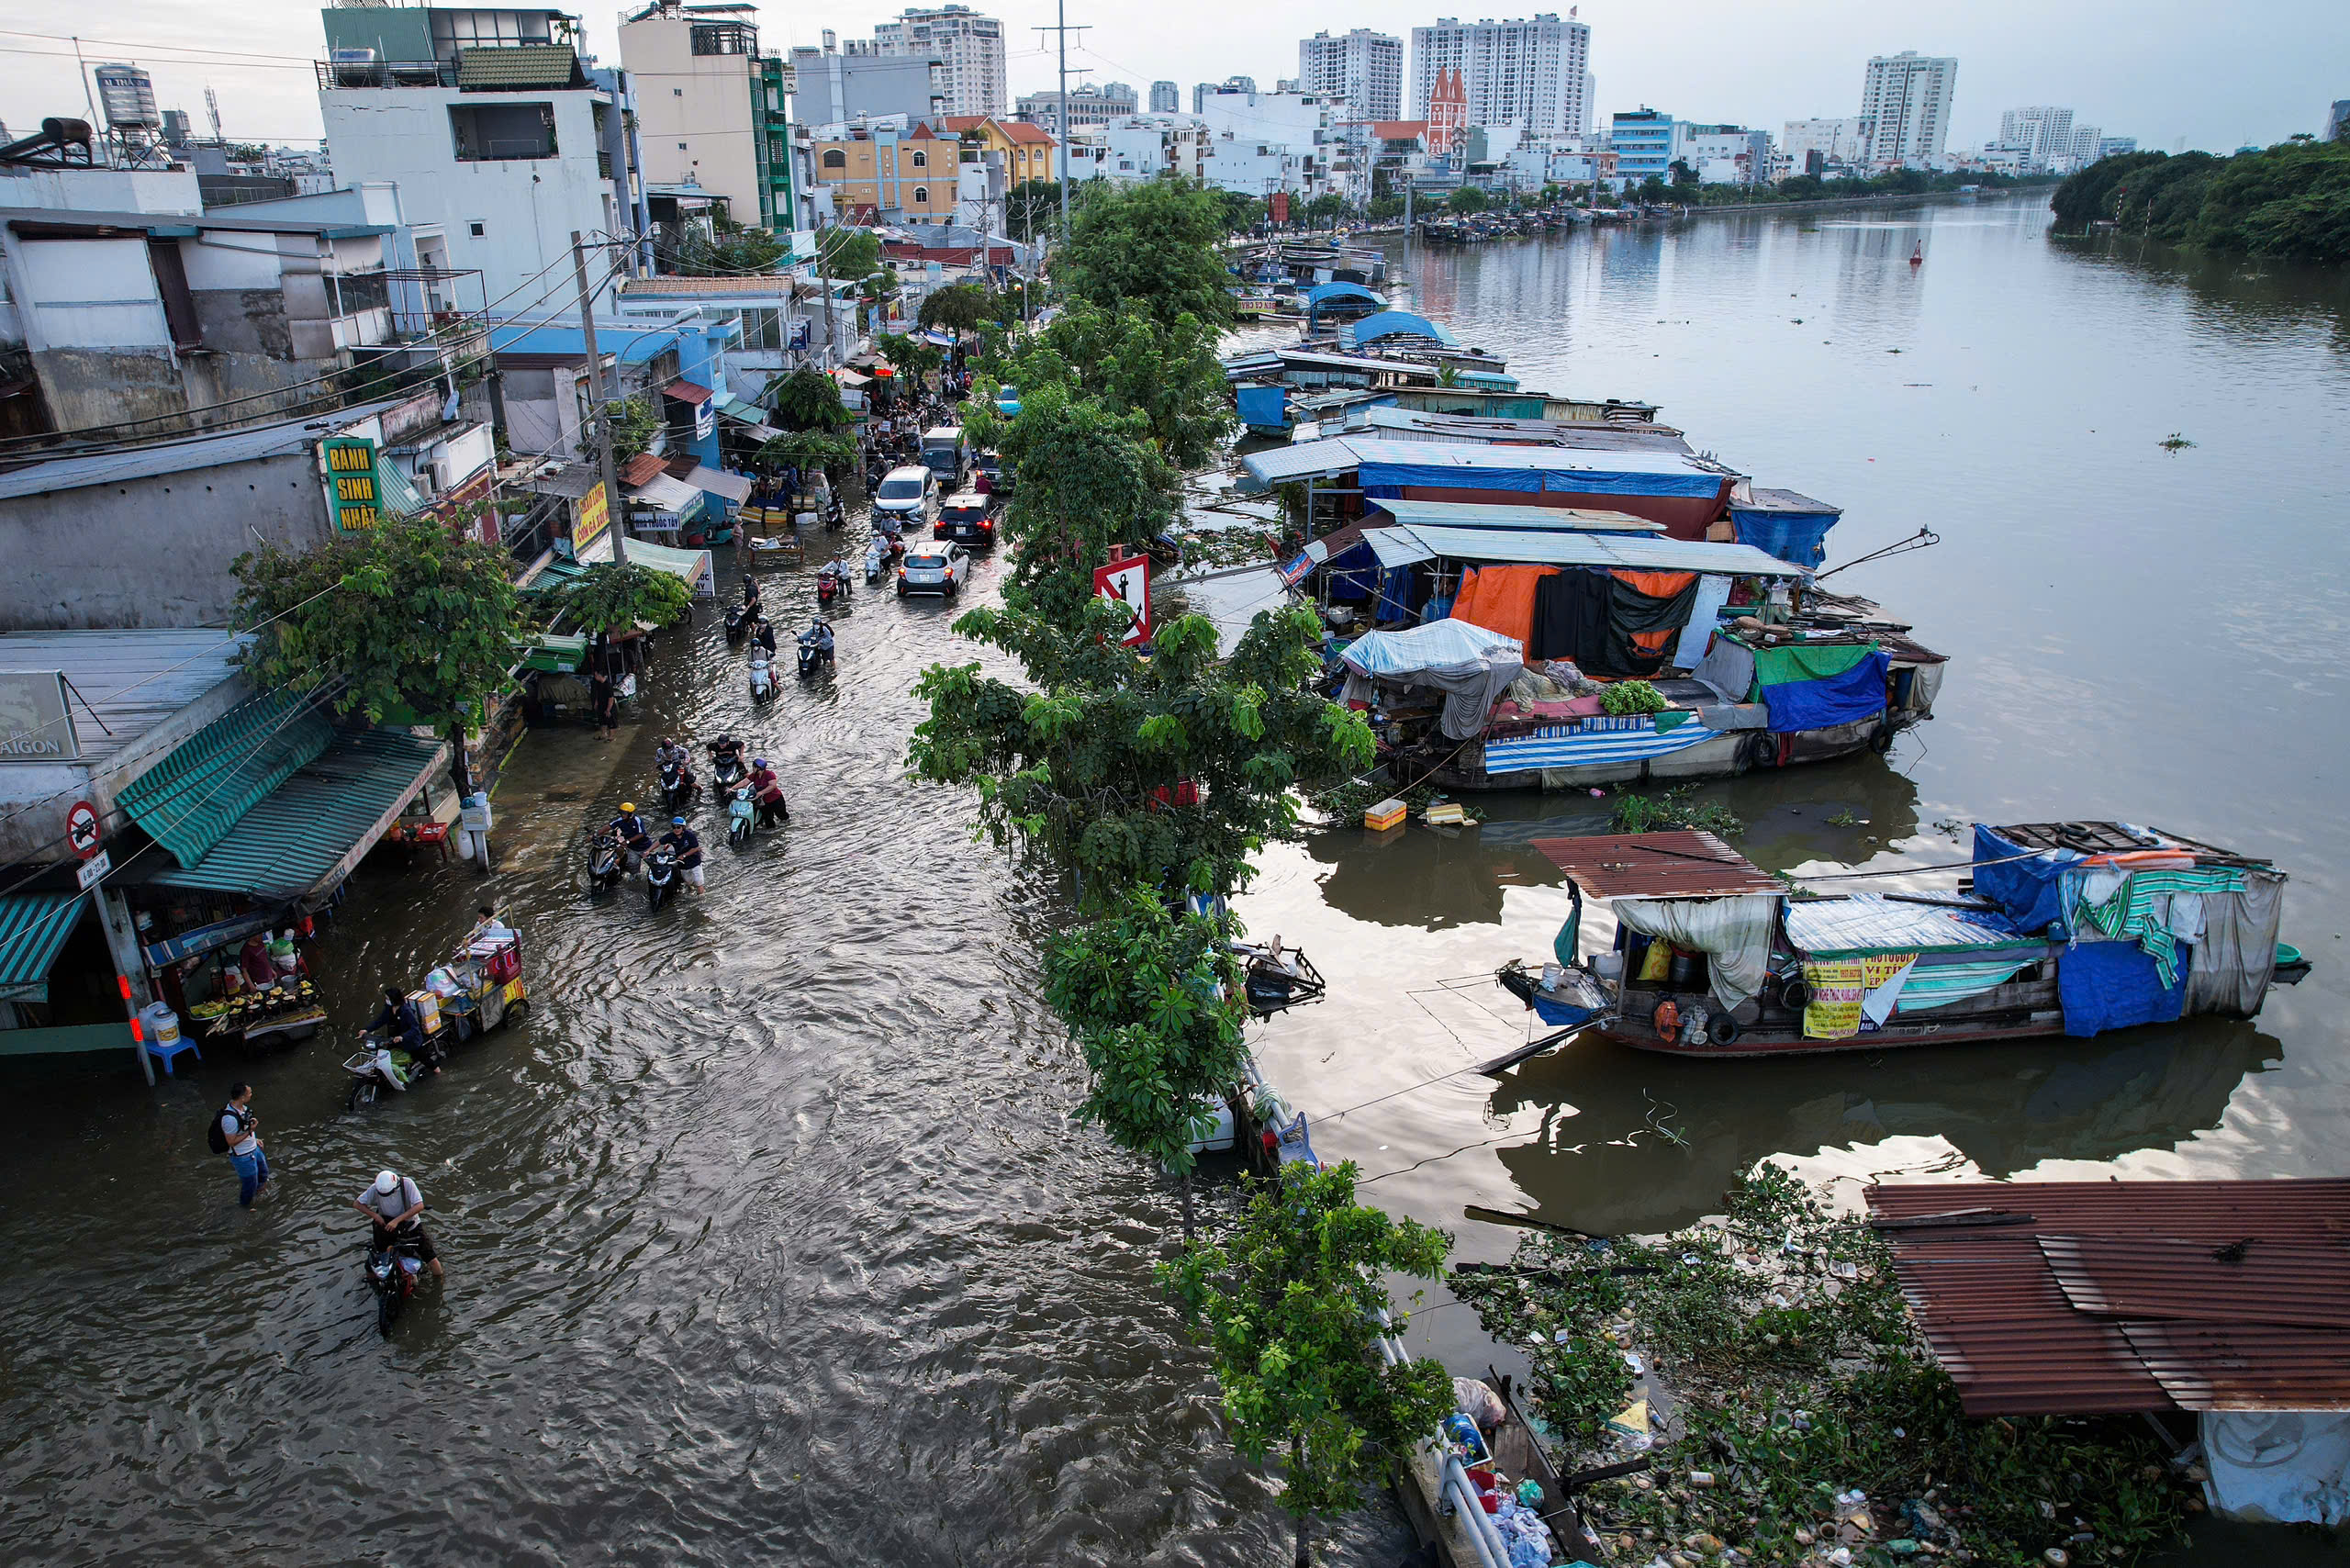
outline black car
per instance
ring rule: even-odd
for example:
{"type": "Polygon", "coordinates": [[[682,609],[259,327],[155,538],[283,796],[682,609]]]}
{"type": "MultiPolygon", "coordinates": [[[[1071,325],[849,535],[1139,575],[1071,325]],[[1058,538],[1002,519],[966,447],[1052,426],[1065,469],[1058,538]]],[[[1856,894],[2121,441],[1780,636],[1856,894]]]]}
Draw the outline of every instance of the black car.
{"type": "Polygon", "coordinates": [[[964,491],[950,497],[944,504],[934,530],[934,536],[976,548],[991,547],[996,541],[996,522],[991,510],[990,498],[974,491],[964,491]]]}

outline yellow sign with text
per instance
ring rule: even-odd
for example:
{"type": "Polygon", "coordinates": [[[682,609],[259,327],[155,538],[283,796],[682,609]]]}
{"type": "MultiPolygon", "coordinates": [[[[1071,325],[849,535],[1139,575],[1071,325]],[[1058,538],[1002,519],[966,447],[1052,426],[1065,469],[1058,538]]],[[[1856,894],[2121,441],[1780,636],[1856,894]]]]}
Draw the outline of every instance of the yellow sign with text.
{"type": "Polygon", "coordinates": [[[579,502],[572,540],[575,557],[583,552],[587,545],[605,532],[610,522],[607,487],[600,480],[579,502]]]}

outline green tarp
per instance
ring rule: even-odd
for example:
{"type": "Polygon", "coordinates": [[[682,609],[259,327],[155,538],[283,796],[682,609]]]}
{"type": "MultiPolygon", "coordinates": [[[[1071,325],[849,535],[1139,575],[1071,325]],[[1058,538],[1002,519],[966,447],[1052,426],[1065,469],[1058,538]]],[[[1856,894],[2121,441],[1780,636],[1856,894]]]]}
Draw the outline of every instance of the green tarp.
{"type": "Polygon", "coordinates": [[[1755,689],[1792,682],[1823,678],[1846,673],[1877,650],[1875,644],[1794,644],[1775,647],[1755,646],[1742,638],[1735,639],[1751,649],[1755,661],[1755,689]]]}

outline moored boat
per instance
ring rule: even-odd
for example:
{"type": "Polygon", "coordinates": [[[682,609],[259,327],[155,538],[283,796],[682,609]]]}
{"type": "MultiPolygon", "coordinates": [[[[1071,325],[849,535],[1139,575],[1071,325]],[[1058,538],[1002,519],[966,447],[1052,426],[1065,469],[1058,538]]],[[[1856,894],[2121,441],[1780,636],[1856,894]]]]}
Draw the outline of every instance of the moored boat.
{"type": "Polygon", "coordinates": [[[1554,961],[1536,969],[1513,960],[1496,980],[1553,1028],[1585,1028],[1636,1049],[1712,1058],[1770,1057],[2096,1034],[2202,1014],[2248,1018],[2258,1012],[2272,983],[2296,983],[2310,969],[2298,950],[2278,946],[2285,875],[2269,862],[2131,823],[2087,821],[1975,827],[1971,873],[1949,891],[1806,893],[1761,870],[1713,834],[1695,831],[1536,840],[1534,846],[1566,873],[1573,904],[1553,944],[1554,961]],[[1578,948],[1585,897],[1606,901],[1618,926],[1612,949],[1585,958],[1578,948]]]}

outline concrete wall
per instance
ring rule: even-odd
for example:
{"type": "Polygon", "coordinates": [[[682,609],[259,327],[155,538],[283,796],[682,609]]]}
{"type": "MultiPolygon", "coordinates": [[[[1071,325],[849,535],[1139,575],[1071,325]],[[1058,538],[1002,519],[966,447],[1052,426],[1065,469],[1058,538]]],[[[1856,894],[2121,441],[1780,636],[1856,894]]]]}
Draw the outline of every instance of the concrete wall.
{"type": "Polygon", "coordinates": [[[752,56],[744,54],[693,55],[690,47],[691,21],[681,16],[650,17],[619,27],[621,48],[626,69],[634,76],[643,176],[649,184],[695,184],[728,199],[730,218],[747,227],[759,227],[761,209],[752,118],[752,56]]]}
{"type": "MultiPolygon", "coordinates": [[[[450,266],[480,270],[493,316],[527,314],[572,308],[569,233],[620,230],[632,225],[610,199],[613,186],[599,173],[595,105],[610,102],[604,94],[582,90],[490,94],[432,88],[322,90],[319,102],[337,176],[346,184],[386,180],[397,184],[402,209],[412,226],[437,225],[446,239],[450,266]],[[449,112],[452,104],[477,106],[501,103],[554,105],[556,151],[554,158],[458,162],[449,112]]],[[[599,308],[610,309],[614,285],[603,291],[599,308]]],[[[606,270],[591,258],[591,282],[606,270]]]]}
{"type": "Polygon", "coordinates": [[[310,548],[333,536],[315,454],[306,454],[0,500],[0,536],[9,543],[10,570],[0,576],[0,626],[39,630],[224,625],[230,622],[238,590],[229,564],[264,541],[297,550],[310,548]]]}
{"type": "MultiPolygon", "coordinates": [[[[160,214],[200,213],[203,207],[197,174],[193,171],[61,168],[8,170],[0,179],[0,205],[50,208],[160,214]]],[[[28,122],[20,130],[36,129],[28,122]]]]}

